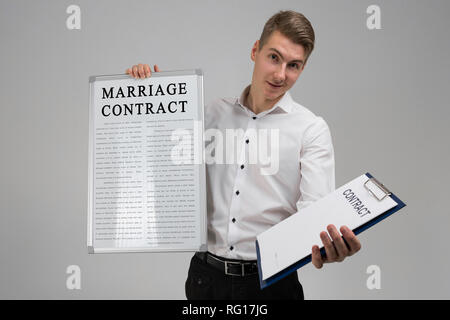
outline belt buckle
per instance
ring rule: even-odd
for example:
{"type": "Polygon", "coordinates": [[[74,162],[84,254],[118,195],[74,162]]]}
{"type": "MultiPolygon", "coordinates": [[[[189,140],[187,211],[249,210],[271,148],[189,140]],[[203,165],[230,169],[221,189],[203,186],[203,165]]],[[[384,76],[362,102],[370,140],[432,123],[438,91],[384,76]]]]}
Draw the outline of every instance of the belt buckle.
{"type": "Polygon", "coordinates": [[[240,275],[238,276],[243,276],[245,275],[244,268],[245,263],[231,262],[225,261],[225,274],[228,275],[235,276],[240,275]],[[241,274],[239,275],[240,274],[229,273],[228,270],[228,264],[237,264],[241,266],[241,274]]]}

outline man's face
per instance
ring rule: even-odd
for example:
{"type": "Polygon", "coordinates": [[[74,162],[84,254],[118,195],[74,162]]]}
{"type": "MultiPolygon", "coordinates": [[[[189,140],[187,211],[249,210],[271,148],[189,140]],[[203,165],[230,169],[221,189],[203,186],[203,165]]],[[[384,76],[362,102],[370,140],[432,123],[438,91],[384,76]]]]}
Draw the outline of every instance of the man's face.
{"type": "Polygon", "coordinates": [[[284,93],[292,87],[303,70],[305,59],[305,51],[302,45],[296,44],[278,31],[274,31],[261,49],[259,51],[259,40],[254,43],[251,54],[251,59],[255,62],[252,80],[253,93],[257,96],[254,97],[259,100],[263,97],[265,102],[272,101],[276,102],[284,93]]]}

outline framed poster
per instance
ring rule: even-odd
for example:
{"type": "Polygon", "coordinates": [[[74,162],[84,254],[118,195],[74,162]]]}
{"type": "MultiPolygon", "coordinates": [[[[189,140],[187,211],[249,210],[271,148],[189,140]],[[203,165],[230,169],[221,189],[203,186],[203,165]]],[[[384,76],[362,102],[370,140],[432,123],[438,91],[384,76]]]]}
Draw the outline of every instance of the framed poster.
{"type": "Polygon", "coordinates": [[[206,251],[207,240],[206,217],[206,190],[203,135],[204,129],[203,72],[198,70],[155,72],[149,79],[135,79],[127,74],[96,76],[90,77],[89,131],[88,234],[87,244],[89,253],[132,252],[206,251]]]}

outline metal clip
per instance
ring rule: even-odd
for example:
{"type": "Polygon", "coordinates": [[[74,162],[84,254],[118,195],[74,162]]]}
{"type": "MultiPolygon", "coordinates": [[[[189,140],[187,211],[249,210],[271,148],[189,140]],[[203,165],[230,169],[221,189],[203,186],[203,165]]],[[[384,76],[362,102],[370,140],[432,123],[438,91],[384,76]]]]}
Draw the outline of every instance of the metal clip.
{"type": "Polygon", "coordinates": [[[390,196],[392,193],[382,184],[379,181],[372,177],[373,178],[369,178],[364,184],[364,187],[376,198],[380,201],[381,201],[388,196],[390,196]],[[381,198],[372,191],[367,185],[368,182],[371,182],[377,186],[384,194],[381,198]]]}

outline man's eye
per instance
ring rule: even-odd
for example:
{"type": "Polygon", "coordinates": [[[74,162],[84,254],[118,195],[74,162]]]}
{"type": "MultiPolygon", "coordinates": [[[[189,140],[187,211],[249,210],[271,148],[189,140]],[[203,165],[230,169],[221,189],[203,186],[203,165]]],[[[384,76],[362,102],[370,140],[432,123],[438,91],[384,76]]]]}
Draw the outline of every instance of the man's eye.
{"type": "Polygon", "coordinates": [[[274,54],[271,54],[270,58],[273,60],[276,60],[277,58],[278,57],[274,54]]]}
{"type": "Polygon", "coordinates": [[[294,63],[290,65],[291,67],[292,68],[299,69],[299,65],[295,63],[294,63]]]}

